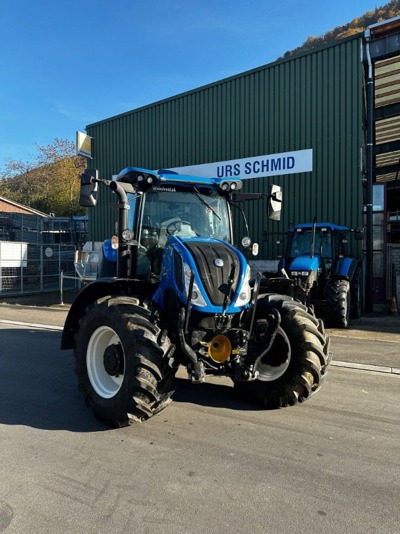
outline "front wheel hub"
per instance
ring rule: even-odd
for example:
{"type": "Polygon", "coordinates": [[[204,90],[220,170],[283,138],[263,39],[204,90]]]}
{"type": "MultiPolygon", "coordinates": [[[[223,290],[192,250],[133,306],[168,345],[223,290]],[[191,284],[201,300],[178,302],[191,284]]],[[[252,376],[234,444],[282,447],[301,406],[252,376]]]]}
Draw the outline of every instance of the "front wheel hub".
{"type": "Polygon", "coordinates": [[[265,382],[274,381],[281,377],[288,369],[290,365],[292,356],[291,345],[288,337],[283,329],[279,325],[275,331],[275,335],[271,345],[261,358],[259,357],[256,361],[256,370],[258,373],[257,379],[265,382]]]}
{"type": "Polygon", "coordinates": [[[114,344],[107,347],[104,353],[103,359],[104,367],[107,373],[111,376],[118,376],[124,374],[124,359],[122,349],[120,344],[114,344]]]}
{"type": "Polygon", "coordinates": [[[97,395],[104,399],[109,399],[115,396],[119,392],[124,380],[125,367],[123,346],[115,330],[108,326],[104,325],[93,331],[87,346],[86,357],[87,373],[90,384],[97,395]]]}

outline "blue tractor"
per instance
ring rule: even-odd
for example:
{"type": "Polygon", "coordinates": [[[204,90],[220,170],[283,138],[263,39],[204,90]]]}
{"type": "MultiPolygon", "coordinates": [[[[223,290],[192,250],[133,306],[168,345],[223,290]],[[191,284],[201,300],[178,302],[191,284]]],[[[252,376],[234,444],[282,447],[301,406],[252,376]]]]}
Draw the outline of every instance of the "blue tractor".
{"type": "Polygon", "coordinates": [[[289,230],[285,256],[278,265],[280,273],[292,280],[294,287],[293,292],[295,297],[305,304],[314,306],[317,314],[323,316],[328,326],[339,328],[347,328],[350,317],[355,318],[360,317],[362,310],[362,260],[348,255],[348,237],[351,233],[357,239],[363,239],[363,229],[357,228],[353,230],[347,227],[323,222],[318,223],[314,221],[313,223],[298,224],[289,230]]]}
{"type": "Polygon", "coordinates": [[[115,235],[104,243],[100,255],[98,278],[83,288],[72,305],[65,322],[61,345],[62,349],[73,349],[79,388],[96,417],[112,426],[125,426],[136,420],[146,420],[161,410],[170,402],[174,389],[174,378],[178,367],[184,366],[192,383],[201,383],[210,375],[231,377],[235,391],[244,399],[267,408],[288,406],[306,400],[319,389],[326,375],[331,356],[323,325],[306,306],[291,297],[266,291],[260,272],[253,280],[246,256],[252,244],[246,235],[238,248],[234,244],[231,212],[236,202],[256,198],[266,201],[269,219],[280,219],[281,189],[272,185],[268,193],[244,194],[239,192],[243,183],[238,179],[204,178],[180,175],[166,170],[157,172],[129,166],[114,180],[101,179],[97,170],[86,170],[81,176],[80,205],[94,207],[99,187],[108,187],[118,198],[118,221],[115,235]]]}

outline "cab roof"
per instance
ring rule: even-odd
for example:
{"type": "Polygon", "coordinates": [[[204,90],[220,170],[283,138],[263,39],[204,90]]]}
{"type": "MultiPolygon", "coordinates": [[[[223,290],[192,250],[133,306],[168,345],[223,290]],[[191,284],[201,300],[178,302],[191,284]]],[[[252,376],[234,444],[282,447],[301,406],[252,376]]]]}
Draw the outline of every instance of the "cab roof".
{"type": "Polygon", "coordinates": [[[151,185],[158,184],[172,185],[185,184],[190,184],[202,186],[207,186],[224,191],[234,191],[241,189],[242,185],[242,181],[238,178],[232,178],[202,177],[178,174],[174,171],[166,169],[155,171],[137,167],[127,167],[120,172],[116,179],[117,181],[126,182],[136,185],[145,184],[151,185]]]}

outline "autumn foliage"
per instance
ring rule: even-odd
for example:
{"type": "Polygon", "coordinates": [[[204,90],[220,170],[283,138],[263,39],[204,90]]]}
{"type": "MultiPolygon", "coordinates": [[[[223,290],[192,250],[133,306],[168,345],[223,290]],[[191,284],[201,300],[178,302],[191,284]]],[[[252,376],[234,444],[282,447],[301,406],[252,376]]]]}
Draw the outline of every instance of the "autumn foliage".
{"type": "Polygon", "coordinates": [[[31,161],[26,163],[9,159],[0,175],[0,195],[6,198],[49,214],[53,212],[55,216],[70,216],[84,213],[83,209],[78,205],[78,201],[80,184],[79,175],[86,166],[86,159],[75,154],[75,143],[68,140],[56,138],[53,143],[45,147],[36,145],[39,154],[31,161]]]}
{"type": "Polygon", "coordinates": [[[288,58],[303,52],[306,52],[322,46],[331,44],[336,41],[356,34],[364,31],[370,25],[395,17],[400,16],[400,0],[392,0],[381,7],[376,7],[375,10],[368,11],[363,15],[342,26],[338,26],[321,36],[313,37],[308,37],[303,45],[285,53],[283,58],[288,58]]]}

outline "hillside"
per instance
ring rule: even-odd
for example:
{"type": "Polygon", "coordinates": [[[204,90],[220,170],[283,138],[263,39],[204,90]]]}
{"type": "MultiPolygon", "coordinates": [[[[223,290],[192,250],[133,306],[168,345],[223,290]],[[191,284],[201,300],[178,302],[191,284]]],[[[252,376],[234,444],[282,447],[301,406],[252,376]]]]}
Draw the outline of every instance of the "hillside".
{"type": "Polygon", "coordinates": [[[294,55],[317,48],[324,45],[330,44],[336,41],[364,31],[370,25],[395,17],[400,16],[400,0],[392,0],[381,7],[377,7],[372,11],[368,11],[363,15],[354,19],[350,22],[335,28],[320,36],[314,37],[308,37],[303,45],[285,53],[280,59],[284,58],[288,58],[294,55]]]}

